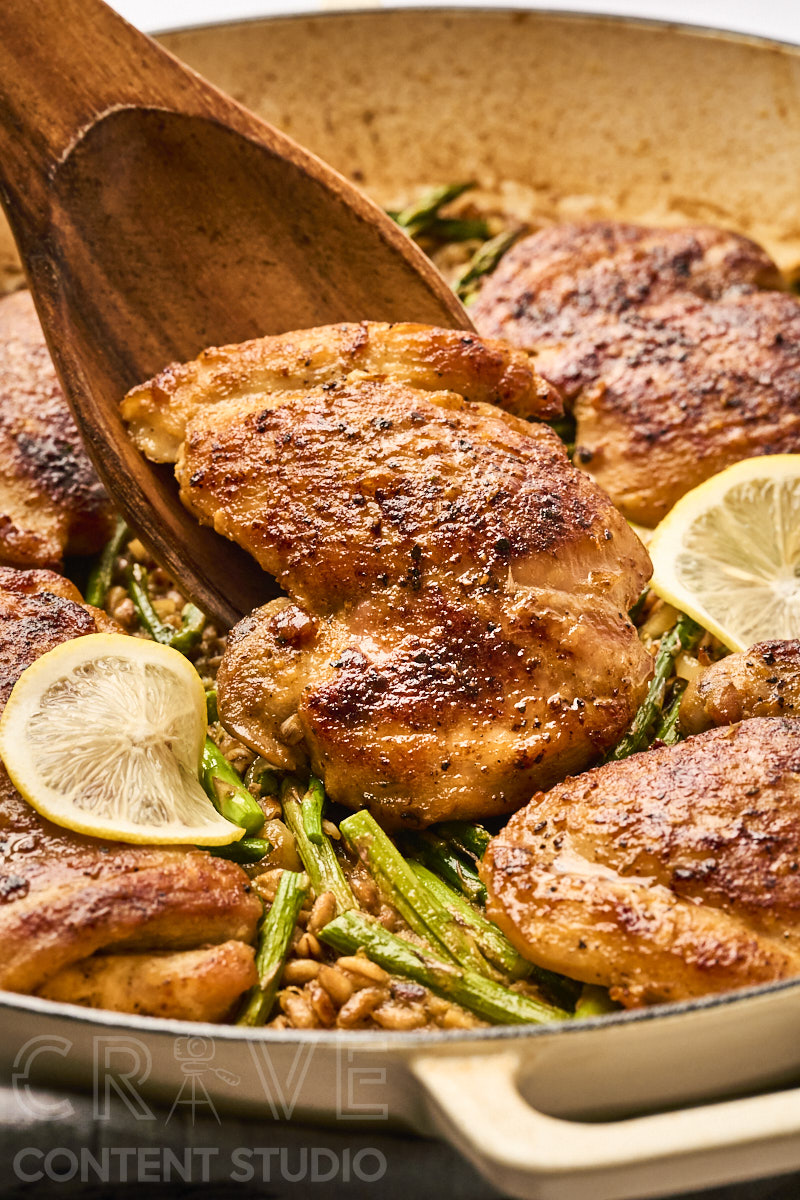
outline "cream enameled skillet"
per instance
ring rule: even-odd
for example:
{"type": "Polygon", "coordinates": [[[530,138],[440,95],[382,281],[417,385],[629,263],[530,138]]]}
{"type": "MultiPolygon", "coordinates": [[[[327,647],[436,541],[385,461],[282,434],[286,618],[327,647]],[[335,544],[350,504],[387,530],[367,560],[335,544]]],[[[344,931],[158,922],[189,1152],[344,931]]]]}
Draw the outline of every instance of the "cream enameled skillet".
{"type": "MultiPolygon", "coordinates": [[[[521,212],[552,218],[603,215],[658,222],[708,221],[755,236],[790,271],[800,260],[800,48],[655,24],[516,11],[431,9],[281,18],[179,32],[163,37],[169,49],[390,205],[420,186],[472,177],[498,187],[521,212]]],[[[192,1039],[213,1061],[203,1083],[219,1108],[308,1120],[370,1121],[385,1118],[452,1139],[499,1188],[520,1196],[574,1200],[657,1195],[800,1167],[800,1042],[800,981],[560,1027],[498,1029],[465,1034],[271,1033],[126,1017],[9,994],[0,995],[0,1060],[21,1087],[28,1081],[91,1084],[97,1061],[126,1063],[140,1090],[172,1102],[185,1081],[192,1039]]],[[[6,232],[0,229],[0,271],[13,283],[14,257],[6,232]]]]}

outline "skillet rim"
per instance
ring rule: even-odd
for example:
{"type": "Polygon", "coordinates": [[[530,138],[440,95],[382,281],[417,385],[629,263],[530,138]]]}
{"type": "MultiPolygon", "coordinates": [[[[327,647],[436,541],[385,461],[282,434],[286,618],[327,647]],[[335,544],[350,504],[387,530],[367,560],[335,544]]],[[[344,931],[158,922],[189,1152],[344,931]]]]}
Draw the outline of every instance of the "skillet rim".
{"type": "Polygon", "coordinates": [[[555,9],[523,4],[494,4],[489,0],[477,4],[393,3],[372,8],[355,7],[330,10],[310,8],[294,12],[246,16],[224,20],[212,20],[186,25],[169,26],[148,32],[147,36],[157,39],[171,36],[255,25],[296,22],[317,19],[326,21],[353,18],[373,19],[389,16],[425,14],[430,15],[468,17],[475,14],[485,18],[523,16],[535,19],[546,18],[658,30],[748,45],[764,50],[775,49],[792,52],[794,57],[800,57],[800,42],[683,21],[608,12],[589,12],[573,9],[555,9]]]}
{"type": "Polygon", "coordinates": [[[214,1038],[227,1042],[261,1041],[294,1046],[298,1041],[333,1048],[352,1043],[354,1048],[373,1048],[382,1053],[396,1046],[405,1050],[445,1047],[463,1043],[502,1042],[587,1031],[640,1025],[649,1021],[678,1019],[690,1013],[700,1013],[792,990],[800,992],[800,976],[766,984],[698,997],[694,999],[654,1005],[591,1017],[540,1024],[499,1025],[465,1030],[392,1031],[360,1030],[285,1030],[144,1016],[88,1007],[26,994],[0,991],[0,1019],[7,1010],[24,1011],[67,1020],[79,1026],[93,1025],[159,1035],[214,1038]]]}

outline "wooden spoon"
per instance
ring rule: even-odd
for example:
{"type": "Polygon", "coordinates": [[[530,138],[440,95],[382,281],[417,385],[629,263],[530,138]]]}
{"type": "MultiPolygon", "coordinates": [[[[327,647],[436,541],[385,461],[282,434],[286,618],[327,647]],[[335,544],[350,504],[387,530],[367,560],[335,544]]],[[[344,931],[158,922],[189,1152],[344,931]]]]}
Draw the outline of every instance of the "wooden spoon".
{"type": "Polygon", "coordinates": [[[99,0],[2,0],[0,7],[0,195],[16,240],[62,385],[95,466],[113,499],[153,553],[201,608],[227,626],[278,592],[275,583],[235,546],[197,524],[180,503],[171,469],[148,464],[128,441],[117,410],[124,393],[174,360],[190,359],[206,346],[350,319],[413,320],[450,327],[472,328],[463,308],[423,254],[377,207],[323,162],[227,97],[133,28],[99,0]]]}

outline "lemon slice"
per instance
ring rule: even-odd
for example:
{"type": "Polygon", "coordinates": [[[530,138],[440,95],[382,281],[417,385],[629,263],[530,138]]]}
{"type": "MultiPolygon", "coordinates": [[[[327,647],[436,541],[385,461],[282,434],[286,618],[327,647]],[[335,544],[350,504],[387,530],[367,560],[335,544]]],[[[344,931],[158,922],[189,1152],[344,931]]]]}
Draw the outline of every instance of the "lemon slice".
{"type": "Polygon", "coordinates": [[[63,643],[33,662],[15,684],[0,722],[0,755],[16,788],[40,814],[59,825],[83,834],[135,843],[224,845],[240,839],[244,831],[217,813],[197,779],[206,731],[205,691],[196,670],[178,651],[157,643],[119,634],[94,634],[63,643]]]}
{"type": "Polygon", "coordinates": [[[732,650],[742,650],[760,640],[800,638],[800,455],[774,455],[746,459],[717,474],[685,495],[656,529],[648,547],[654,567],[652,586],[658,595],[694,618],[732,650]]]}

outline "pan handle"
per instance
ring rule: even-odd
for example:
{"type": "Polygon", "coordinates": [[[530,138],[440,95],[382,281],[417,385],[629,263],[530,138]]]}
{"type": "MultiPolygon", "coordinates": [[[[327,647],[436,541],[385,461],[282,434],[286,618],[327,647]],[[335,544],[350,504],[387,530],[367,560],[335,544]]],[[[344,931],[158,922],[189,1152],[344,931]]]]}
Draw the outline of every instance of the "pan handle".
{"type": "Polygon", "coordinates": [[[458,1057],[431,1053],[415,1057],[410,1066],[426,1093],[433,1128],[466,1155],[486,1178],[504,1193],[527,1200],[615,1200],[666,1194],[784,1172],[800,1167],[800,1088],[625,1120],[590,1123],[545,1115],[531,1106],[520,1092],[521,1055],[513,1051],[458,1057]]]}

